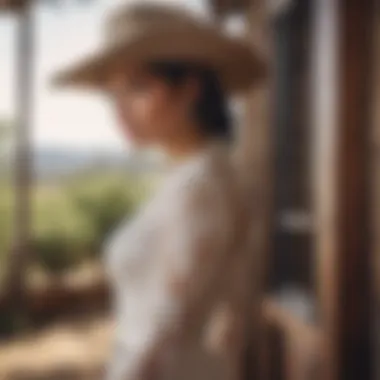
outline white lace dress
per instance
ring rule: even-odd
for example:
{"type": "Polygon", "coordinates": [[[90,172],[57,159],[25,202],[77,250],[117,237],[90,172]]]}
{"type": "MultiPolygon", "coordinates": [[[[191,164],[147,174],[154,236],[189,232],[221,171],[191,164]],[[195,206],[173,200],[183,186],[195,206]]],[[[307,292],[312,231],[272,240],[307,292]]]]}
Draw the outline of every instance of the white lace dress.
{"type": "MultiPolygon", "coordinates": [[[[223,331],[229,323],[217,321],[227,318],[228,312],[219,312],[232,296],[234,302],[238,301],[236,282],[234,287],[233,275],[237,255],[233,246],[237,232],[236,206],[229,190],[234,181],[227,148],[222,142],[213,142],[201,151],[174,167],[161,189],[156,194],[142,209],[136,218],[124,222],[112,233],[105,246],[105,264],[113,289],[113,301],[115,316],[114,344],[107,370],[107,380],[207,380],[236,380],[236,355],[239,349],[239,331],[236,322],[230,333],[223,331]],[[156,365],[154,375],[144,376],[141,371],[147,358],[152,358],[156,365]],[[230,291],[235,288],[235,294],[230,291]],[[227,343],[222,339],[229,339],[227,343]]],[[[230,303],[230,309],[235,309],[235,321],[238,308],[230,303]]]]}

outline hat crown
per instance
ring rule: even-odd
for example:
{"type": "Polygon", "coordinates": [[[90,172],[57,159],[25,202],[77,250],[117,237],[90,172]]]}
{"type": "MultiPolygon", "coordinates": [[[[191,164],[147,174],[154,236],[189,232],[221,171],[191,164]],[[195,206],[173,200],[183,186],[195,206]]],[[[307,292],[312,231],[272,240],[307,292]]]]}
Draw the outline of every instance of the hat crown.
{"type": "Polygon", "coordinates": [[[200,26],[199,18],[197,18],[188,11],[175,6],[166,6],[161,4],[143,3],[135,3],[137,4],[124,6],[114,11],[110,16],[105,25],[105,37],[107,41],[114,41],[125,35],[135,31],[148,28],[178,26],[183,27],[193,27],[198,24],[200,26]]]}
{"type": "Polygon", "coordinates": [[[165,5],[139,0],[139,3],[124,5],[112,12],[104,24],[103,41],[97,50],[78,63],[56,75],[54,79],[55,84],[60,85],[78,84],[85,87],[101,89],[108,74],[118,66],[158,60],[177,60],[193,62],[211,67],[216,71],[227,90],[231,92],[247,89],[253,81],[265,76],[266,72],[264,62],[248,44],[242,40],[231,37],[206,15],[201,15],[178,5],[170,4],[165,5]]]}

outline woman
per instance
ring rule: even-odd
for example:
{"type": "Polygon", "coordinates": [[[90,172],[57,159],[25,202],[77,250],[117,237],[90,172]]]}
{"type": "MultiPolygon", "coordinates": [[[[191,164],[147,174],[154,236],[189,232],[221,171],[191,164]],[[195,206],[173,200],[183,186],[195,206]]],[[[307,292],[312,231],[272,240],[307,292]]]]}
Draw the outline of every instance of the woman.
{"type": "Polygon", "coordinates": [[[252,51],[240,41],[227,37],[216,28],[177,8],[136,4],[117,10],[107,25],[105,45],[99,53],[59,74],[55,79],[55,83],[78,85],[99,89],[109,96],[117,114],[122,132],[138,146],[160,146],[172,160],[171,170],[164,184],[133,220],[123,221],[107,240],[105,247],[105,262],[114,291],[113,296],[116,318],[114,349],[107,373],[107,380],[224,380],[238,379],[243,341],[244,273],[244,259],[240,247],[244,239],[244,212],[231,157],[232,134],[230,117],[225,96],[245,90],[263,74],[263,65],[252,51]]]}

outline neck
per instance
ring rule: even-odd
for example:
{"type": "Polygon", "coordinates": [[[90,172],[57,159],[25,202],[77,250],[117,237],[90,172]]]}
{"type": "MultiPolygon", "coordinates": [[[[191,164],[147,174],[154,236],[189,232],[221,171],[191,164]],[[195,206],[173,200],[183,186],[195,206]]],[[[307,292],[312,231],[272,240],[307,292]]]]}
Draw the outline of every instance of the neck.
{"type": "Polygon", "coordinates": [[[168,141],[164,144],[162,144],[166,154],[174,161],[181,161],[193,155],[200,151],[209,144],[211,140],[202,136],[196,134],[189,136],[182,136],[178,138],[168,141]]]}

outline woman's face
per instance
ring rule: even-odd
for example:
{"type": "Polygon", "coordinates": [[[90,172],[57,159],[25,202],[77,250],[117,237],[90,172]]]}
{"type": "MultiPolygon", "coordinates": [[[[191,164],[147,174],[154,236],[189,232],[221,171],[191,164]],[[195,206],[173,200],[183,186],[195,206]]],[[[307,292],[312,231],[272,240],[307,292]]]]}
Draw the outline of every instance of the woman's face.
{"type": "Polygon", "coordinates": [[[162,79],[153,76],[140,68],[130,68],[130,69],[112,73],[107,84],[107,89],[112,101],[123,135],[130,141],[139,145],[162,144],[174,141],[182,134],[188,132],[184,130],[183,126],[188,125],[188,120],[192,103],[195,95],[194,86],[189,82],[178,87],[171,86],[162,79]]]}

